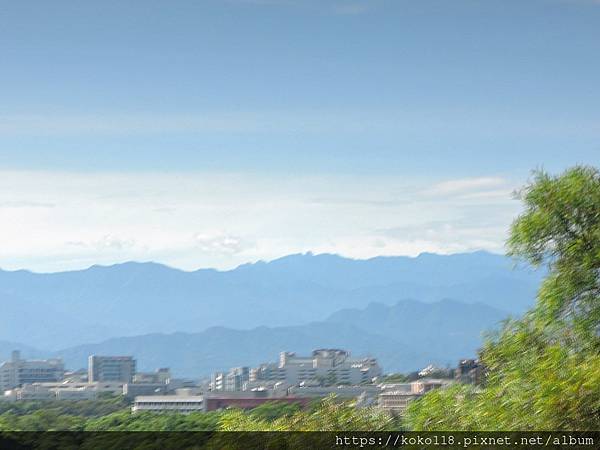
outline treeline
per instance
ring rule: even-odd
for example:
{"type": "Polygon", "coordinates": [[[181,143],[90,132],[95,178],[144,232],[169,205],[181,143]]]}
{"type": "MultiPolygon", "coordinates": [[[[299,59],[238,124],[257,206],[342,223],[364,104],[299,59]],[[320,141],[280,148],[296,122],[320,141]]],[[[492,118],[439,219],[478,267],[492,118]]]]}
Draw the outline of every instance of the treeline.
{"type": "Polygon", "coordinates": [[[31,431],[64,430],[74,431],[84,429],[87,423],[101,417],[107,417],[118,412],[129,411],[129,405],[123,396],[105,397],[95,400],[65,401],[20,401],[14,402],[0,401],[0,431],[31,431]]]}
{"type": "Polygon", "coordinates": [[[59,415],[65,415],[80,416],[88,418],[104,416],[128,408],[130,404],[123,396],[108,395],[104,395],[96,400],[80,400],[72,401],[68,400],[54,401],[0,401],[0,417],[7,413],[19,416],[26,416],[42,410],[48,412],[59,415]]]}
{"type": "Polygon", "coordinates": [[[2,404],[5,410],[0,416],[0,431],[190,431],[272,431],[281,430],[304,431],[327,430],[332,431],[344,429],[353,430],[396,430],[401,428],[398,420],[373,408],[357,409],[350,403],[342,403],[332,397],[318,401],[306,409],[301,409],[299,405],[276,402],[269,402],[248,411],[233,409],[211,412],[198,412],[185,415],[176,413],[151,413],[147,412],[132,414],[130,409],[121,398],[94,401],[96,408],[86,402],[27,402],[2,404]]]}

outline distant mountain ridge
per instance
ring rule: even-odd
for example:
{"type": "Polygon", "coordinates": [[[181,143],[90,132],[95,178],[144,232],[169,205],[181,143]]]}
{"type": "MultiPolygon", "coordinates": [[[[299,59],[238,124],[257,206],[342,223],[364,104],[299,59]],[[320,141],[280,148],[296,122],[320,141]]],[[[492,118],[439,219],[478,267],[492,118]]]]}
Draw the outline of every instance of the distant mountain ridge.
{"type": "Polygon", "coordinates": [[[527,269],[512,270],[512,262],[508,257],[482,252],[443,256],[424,253],[418,257],[379,257],[366,260],[355,260],[328,254],[319,255],[307,254],[291,255],[271,261],[243,265],[233,270],[223,272],[209,269],[186,272],[153,263],[127,263],[111,266],[93,266],[86,270],[48,274],[0,271],[0,339],[52,350],[71,346],[75,343],[94,343],[117,337],[176,332],[196,333],[216,327],[251,330],[261,326],[288,327],[323,321],[330,315],[342,309],[363,308],[373,301],[390,305],[408,297],[428,303],[451,297],[465,303],[483,303],[496,309],[518,314],[532,304],[542,275],[527,269]]]}
{"type": "Polygon", "coordinates": [[[326,320],[299,326],[283,327],[259,327],[249,330],[238,330],[222,327],[213,327],[199,333],[152,334],[130,337],[115,338],[96,344],[79,345],[51,353],[63,358],[69,367],[84,367],[89,354],[130,354],[135,356],[141,369],[148,370],[167,365],[177,374],[191,377],[206,376],[213,371],[243,365],[253,366],[268,361],[276,361],[280,351],[309,352],[316,348],[331,347],[349,349],[355,356],[376,356],[387,371],[412,371],[431,363],[443,366],[456,364],[457,359],[474,356],[482,341],[482,331],[494,329],[506,316],[505,312],[480,304],[469,304],[448,300],[429,304],[406,299],[391,306],[373,303],[362,309],[346,309],[332,315],[326,320]]]}
{"type": "Polygon", "coordinates": [[[0,362],[8,360],[11,358],[11,354],[13,350],[20,350],[22,358],[30,359],[34,359],[43,357],[48,356],[48,353],[31,347],[20,343],[13,342],[0,340],[0,362]]]}

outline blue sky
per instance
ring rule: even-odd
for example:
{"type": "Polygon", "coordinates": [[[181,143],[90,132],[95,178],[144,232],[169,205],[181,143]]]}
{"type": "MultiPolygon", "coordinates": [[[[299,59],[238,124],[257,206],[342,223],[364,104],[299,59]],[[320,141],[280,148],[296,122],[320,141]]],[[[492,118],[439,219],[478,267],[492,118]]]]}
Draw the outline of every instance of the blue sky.
{"type": "Polygon", "coordinates": [[[0,220],[0,231],[8,243],[0,257],[0,267],[54,271],[133,259],[160,261],[186,269],[203,266],[232,267],[239,263],[299,251],[332,251],[357,257],[485,249],[501,252],[507,226],[520,208],[509,196],[537,166],[556,172],[576,163],[598,164],[600,157],[600,2],[593,0],[467,1],[339,0],[240,0],[160,2],[149,0],[89,2],[0,2],[0,220]]]}

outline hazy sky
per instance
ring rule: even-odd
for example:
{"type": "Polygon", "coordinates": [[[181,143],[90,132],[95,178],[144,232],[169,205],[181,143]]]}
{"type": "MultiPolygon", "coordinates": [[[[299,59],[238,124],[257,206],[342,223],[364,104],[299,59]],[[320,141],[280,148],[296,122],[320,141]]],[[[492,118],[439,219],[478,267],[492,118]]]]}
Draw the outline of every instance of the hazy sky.
{"type": "Polygon", "coordinates": [[[333,252],[355,257],[476,250],[502,251],[508,225],[520,208],[510,193],[527,180],[530,170],[541,166],[554,173],[576,163],[599,164],[600,158],[600,0],[438,0],[328,0],[78,1],[0,1],[0,268],[54,271],[129,260],[153,260],[188,269],[211,266],[223,268],[300,251],[333,252]]]}

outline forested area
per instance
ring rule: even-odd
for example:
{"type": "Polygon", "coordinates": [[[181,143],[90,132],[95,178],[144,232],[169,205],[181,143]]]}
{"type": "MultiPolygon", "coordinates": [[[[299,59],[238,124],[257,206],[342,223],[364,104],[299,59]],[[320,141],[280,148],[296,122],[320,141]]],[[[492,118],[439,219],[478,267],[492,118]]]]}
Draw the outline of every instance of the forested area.
{"type": "Polygon", "coordinates": [[[284,403],[270,402],[248,411],[232,409],[223,411],[190,413],[186,415],[175,413],[162,414],[152,413],[133,413],[120,397],[92,402],[41,402],[5,403],[3,407],[4,411],[0,416],[0,431],[43,431],[47,430],[90,431],[263,431],[291,430],[296,431],[326,430],[333,431],[342,429],[365,430],[398,429],[399,423],[391,417],[374,409],[357,409],[352,404],[339,402],[332,397],[316,402],[304,411],[297,405],[284,403]]]}

